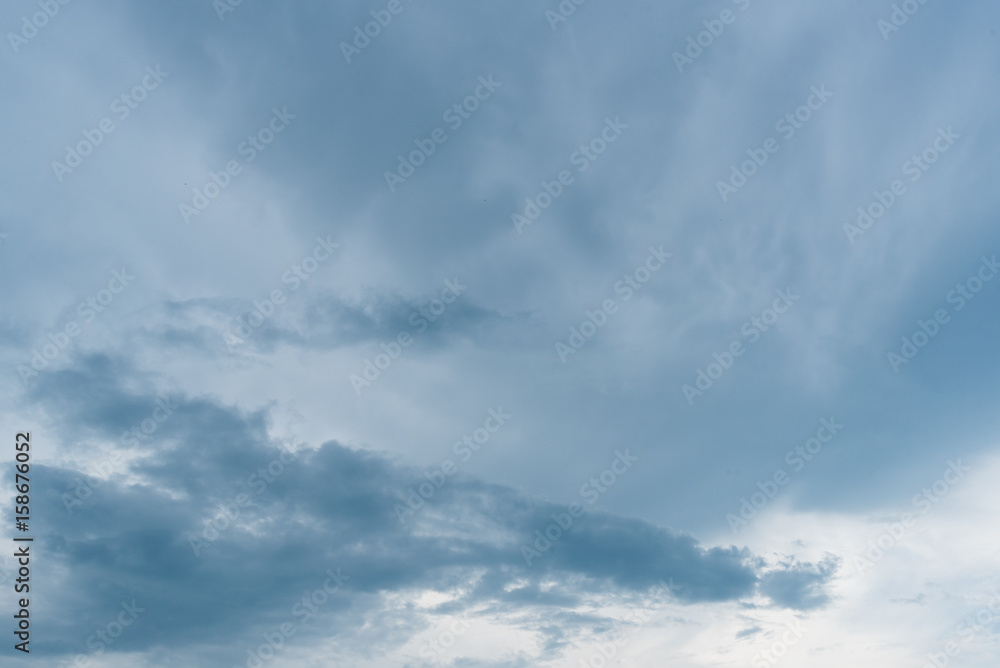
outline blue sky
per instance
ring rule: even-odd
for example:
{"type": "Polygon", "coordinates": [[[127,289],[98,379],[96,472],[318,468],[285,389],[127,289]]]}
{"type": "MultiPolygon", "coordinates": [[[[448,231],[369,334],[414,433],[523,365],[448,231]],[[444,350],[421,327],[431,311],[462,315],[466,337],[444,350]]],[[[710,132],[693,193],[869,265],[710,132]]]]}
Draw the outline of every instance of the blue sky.
{"type": "MultiPolygon", "coordinates": [[[[68,666],[450,666],[454,668],[599,665],[754,666],[922,666],[937,656],[969,667],[996,666],[1000,607],[995,476],[999,473],[996,333],[1000,330],[997,208],[999,9],[990,3],[601,2],[431,3],[73,2],[16,0],[3,9],[3,197],[0,201],[0,269],[4,277],[0,419],[7,435],[33,434],[33,657],[4,646],[5,663],[68,666]]],[[[8,540],[14,533],[13,457],[7,459],[1,501],[8,540]]],[[[14,609],[10,558],[1,564],[3,609],[14,609]]]]}

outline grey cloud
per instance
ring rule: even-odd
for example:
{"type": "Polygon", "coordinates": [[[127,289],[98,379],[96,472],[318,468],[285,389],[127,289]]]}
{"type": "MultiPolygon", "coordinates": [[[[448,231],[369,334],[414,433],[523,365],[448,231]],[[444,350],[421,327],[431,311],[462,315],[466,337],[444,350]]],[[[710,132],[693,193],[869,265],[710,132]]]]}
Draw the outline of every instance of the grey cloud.
{"type": "Polygon", "coordinates": [[[840,562],[839,558],[830,555],[818,564],[799,563],[794,560],[782,563],[779,569],[763,574],[760,579],[760,592],[772,599],[777,606],[801,610],[809,610],[823,606],[830,601],[830,596],[823,589],[836,572],[840,562]]]}
{"type": "MultiPolygon", "coordinates": [[[[678,599],[688,602],[734,600],[753,594],[759,581],[777,603],[797,608],[813,600],[828,571],[808,565],[784,565],[760,579],[760,561],[743,548],[701,548],[693,537],[605,512],[589,512],[529,569],[518,549],[566,507],[530,498],[510,488],[469,477],[453,478],[404,526],[393,511],[408,489],[424,480],[418,471],[377,453],[355,450],[330,440],[315,450],[304,449],[264,486],[268,466],[280,452],[267,435],[267,411],[242,412],[207,398],[171,397],[178,407],[163,428],[165,441],[131,464],[129,473],[141,481],[135,484],[116,473],[69,515],[62,499],[82,473],[70,469],[36,465],[37,514],[47,519],[36,540],[48,559],[59,605],[66,612],[50,622],[60,628],[59,639],[40,644],[39,652],[77,652],[93,625],[79,621],[86,610],[112,610],[122,600],[136,599],[149,611],[114,650],[148,650],[162,642],[178,648],[194,642],[238,646],[247,634],[285,617],[302,591],[318,587],[327,569],[342,568],[351,581],[323,610],[342,625],[348,610],[371,608],[380,592],[425,588],[445,590],[475,582],[475,573],[487,573],[456,605],[462,611],[486,603],[501,611],[573,608],[584,594],[619,595],[648,590],[660,581],[674,580],[678,599]],[[203,522],[217,515],[222,504],[242,493],[253,503],[196,557],[189,537],[203,534],[203,522]],[[539,582],[553,577],[563,584],[556,592],[541,592],[539,582]],[[513,582],[527,582],[506,592],[513,582]]],[[[115,441],[151,401],[132,392],[137,375],[125,360],[93,355],[71,369],[46,374],[32,399],[64,416],[63,433],[67,439],[77,428],[115,441]]],[[[549,628],[549,646],[561,647],[560,633],[549,628]]]]}

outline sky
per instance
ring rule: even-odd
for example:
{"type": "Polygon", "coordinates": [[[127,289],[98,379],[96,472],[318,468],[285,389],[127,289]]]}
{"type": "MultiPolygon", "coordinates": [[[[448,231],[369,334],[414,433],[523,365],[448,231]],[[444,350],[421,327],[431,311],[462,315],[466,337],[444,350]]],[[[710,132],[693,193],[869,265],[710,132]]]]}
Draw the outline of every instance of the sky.
{"type": "Polygon", "coordinates": [[[480,3],[385,0],[346,2],[10,0],[3,8],[0,236],[0,423],[4,440],[0,580],[4,666],[195,668],[710,666],[995,667],[1000,656],[998,333],[1000,329],[998,194],[1000,9],[994,2],[884,2],[526,0],[480,3]],[[29,526],[18,529],[17,456],[20,434],[30,434],[29,526]],[[31,537],[29,589],[16,593],[18,538],[31,537]],[[16,635],[19,609],[30,611],[29,644],[16,635]]]}

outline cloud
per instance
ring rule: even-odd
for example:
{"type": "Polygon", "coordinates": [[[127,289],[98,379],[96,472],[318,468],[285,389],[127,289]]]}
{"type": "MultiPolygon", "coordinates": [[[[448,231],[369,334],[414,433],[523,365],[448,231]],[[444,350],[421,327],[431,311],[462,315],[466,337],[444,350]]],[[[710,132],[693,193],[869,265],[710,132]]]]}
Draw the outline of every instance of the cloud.
{"type": "Polygon", "coordinates": [[[810,610],[827,604],[830,599],[824,591],[824,587],[834,575],[841,562],[837,557],[830,555],[818,564],[802,564],[793,559],[782,563],[780,568],[763,574],[760,579],[760,591],[778,606],[799,610],[810,610]]]}
{"type": "Polygon", "coordinates": [[[227,298],[168,300],[147,309],[143,312],[140,337],[143,343],[210,355],[219,355],[243,345],[261,354],[273,353],[278,346],[291,346],[298,349],[326,351],[361,345],[395,341],[401,333],[409,333],[417,347],[439,349],[461,339],[475,338],[480,345],[492,339],[498,341],[497,328],[525,322],[523,313],[509,316],[478,306],[462,294],[441,310],[433,294],[424,300],[373,289],[356,299],[348,299],[328,292],[298,296],[288,295],[281,305],[227,298]]]}
{"type": "MultiPolygon", "coordinates": [[[[699,546],[694,537],[599,510],[587,514],[533,566],[526,566],[518,546],[534,541],[534,532],[567,507],[533,498],[510,488],[463,475],[447,481],[420,511],[401,524],[393,507],[404,502],[407,491],[426,481],[419,471],[387,456],[329,441],[314,449],[299,444],[292,454],[270,435],[267,409],[245,412],[206,397],[170,396],[174,411],[155,434],[156,444],[133,446],[128,466],[104,479],[80,504],[65,503],[85,472],[67,466],[35,465],[36,513],[47,520],[38,530],[36,544],[51,563],[52,605],[60,608],[58,639],[38,645],[46,653],[78,652],[92,628],[86,616],[135,599],[147,612],[113,650],[148,651],[160,644],[181,648],[192,643],[235,644],[287,616],[303,591],[318,588],[328,569],[339,569],[351,579],[323,609],[322,618],[336,619],[334,631],[303,630],[301,636],[335,636],[348,642],[362,610],[392,606],[382,595],[407,591],[463,591],[452,601],[450,612],[463,613],[483,605],[508,613],[540,609],[571,610],[594,593],[611,598],[650,590],[659,582],[673,582],[677,599],[689,603],[734,600],[754,595],[757,585],[779,605],[798,607],[816,602],[829,567],[781,563],[762,576],[763,562],[745,549],[699,546]],[[214,518],[216,531],[205,527],[214,518]]],[[[71,445],[74,433],[88,435],[89,448],[105,440],[112,451],[122,448],[118,436],[146,414],[153,399],[140,393],[145,380],[125,359],[97,355],[82,358],[74,367],[44,375],[29,400],[59,417],[55,427],[71,445]]],[[[550,639],[550,650],[561,646],[558,632],[550,639]]]]}
{"type": "MultiPolygon", "coordinates": [[[[889,36],[879,30],[898,0],[875,3],[584,3],[553,30],[546,15],[560,0],[525,3],[413,2],[379,29],[383,0],[371,5],[309,1],[275,4],[243,2],[220,21],[216,3],[69,3],[0,64],[11,104],[4,107],[0,263],[5,288],[0,343],[6,433],[31,429],[40,442],[32,467],[38,653],[89,653],[93,668],[243,665],[249,648],[288,619],[298,626],[281,659],[290,665],[425,666],[422,643],[462,616],[485,626],[440,660],[457,666],[538,665],[583,653],[635,604],[660,612],[627,649],[635,665],[740,663],[773,646],[794,620],[814,630],[783,659],[787,665],[920,665],[983,600],[994,583],[995,461],[942,501],[872,571],[851,575],[848,561],[886,530],[874,524],[900,511],[954,459],[983,462],[998,448],[995,280],[957,311],[947,299],[999,245],[995,161],[996,43],[1000,3],[928,3],[889,36]],[[395,511],[444,453],[499,403],[517,420],[401,524],[395,511]],[[680,390],[747,333],[741,328],[788,288],[803,296],[691,407],[680,390]],[[544,533],[619,446],[642,455],[641,465],[546,547],[544,533]],[[885,357],[940,307],[955,317],[897,374],[885,357]],[[733,535],[724,518],[780,471],[795,474],[750,524],[733,535]],[[844,434],[799,472],[787,458],[829,414],[846,424],[844,434]],[[99,658],[87,641],[134,598],[145,611],[99,658]],[[424,331],[410,319],[456,275],[470,288],[424,331]],[[439,127],[448,138],[393,192],[384,178],[439,127]],[[660,244],[674,257],[628,300],[615,288],[660,244]],[[51,168],[110,115],[116,127],[60,182],[51,168]],[[140,82],[148,65],[170,76],[124,119],[108,106],[140,82]],[[948,127],[961,137],[914,182],[902,166],[948,127]],[[520,235],[510,216],[549,189],[563,168],[574,179],[520,235]],[[79,311],[125,265],[137,280],[91,321],[79,311]],[[442,114],[471,93],[482,75],[502,85],[456,128],[442,114]],[[306,621],[291,612],[338,568],[352,577],[306,621]],[[242,345],[229,336],[278,287],[289,297],[242,345]],[[316,255],[319,238],[343,245],[295,293],[282,277],[316,255]],[[616,116],[629,129],[583,171],[573,161],[616,116]],[[295,118],[251,159],[237,147],[265,127],[277,107],[295,118]],[[81,329],[36,378],[23,382],[17,368],[58,345],[71,321],[81,329]],[[834,95],[787,139],[788,125],[815,85],[834,95]],[[865,206],[896,197],[852,245],[843,230],[865,206]],[[566,365],[553,349],[587,320],[598,328],[566,365]],[[177,208],[214,181],[221,190],[187,226],[177,208]],[[404,330],[416,341],[390,370],[375,357],[404,330]],[[341,49],[357,28],[379,35],[348,63],[341,49]],[[735,170],[756,172],[723,203],[717,187],[735,170]],[[764,164],[745,166],[770,136],[781,140],[764,164]],[[354,384],[371,360],[381,372],[376,386],[354,384]],[[653,587],[672,577],[674,598],[660,606],[653,587]],[[612,297],[623,307],[599,326],[598,308],[612,297]],[[680,74],[671,53],[702,52],[680,74]],[[174,406],[167,420],[154,417],[158,401],[174,406]],[[895,178],[905,179],[906,195],[889,195],[895,178]],[[725,7],[736,22],[716,23],[725,7]]],[[[996,639],[986,633],[962,651],[964,663],[996,666],[996,639]]],[[[38,0],[18,0],[7,21],[14,35],[40,16],[38,0]]]]}

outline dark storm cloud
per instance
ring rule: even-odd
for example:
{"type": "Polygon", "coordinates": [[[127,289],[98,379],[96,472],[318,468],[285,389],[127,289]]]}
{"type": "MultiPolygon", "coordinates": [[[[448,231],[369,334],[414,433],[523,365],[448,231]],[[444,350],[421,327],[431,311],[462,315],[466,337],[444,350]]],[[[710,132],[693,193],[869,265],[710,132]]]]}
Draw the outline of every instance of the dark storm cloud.
{"type": "MultiPolygon", "coordinates": [[[[539,501],[507,487],[464,476],[448,480],[422,510],[400,522],[395,511],[409,490],[426,481],[419,472],[377,453],[352,449],[333,441],[289,455],[269,438],[266,410],[245,413],[207,398],[170,397],[174,410],[157,435],[157,448],[133,447],[137,460],[99,484],[81,503],[67,503],[84,474],[68,467],[36,466],[38,530],[37,547],[45,553],[60,615],[46,621],[61,632],[38,648],[48,653],[79,652],[93,629],[84,612],[108,610],[134,598],[145,610],[139,623],[114,646],[115,650],[149,650],[163,642],[174,648],[201,642],[238,649],[252,632],[286,618],[303,591],[317,588],[327,569],[339,569],[351,579],[324,609],[325,616],[373,606],[379,592],[419,589],[441,590],[477,583],[456,605],[464,609],[484,603],[505,611],[572,608],[586,594],[614,595],[645,591],[665,580],[676,585],[675,595],[684,602],[733,600],[754,594],[762,562],[743,548],[701,548],[694,538],[640,521],[600,512],[589,513],[529,567],[519,549],[566,506],[539,501]],[[238,494],[249,498],[232,523],[220,521],[226,503],[235,516],[238,494]],[[541,591],[539,582],[555,578],[562,585],[554,591],[541,591]],[[205,522],[215,518],[219,533],[206,533],[205,522]]],[[[134,390],[144,382],[124,359],[91,355],[71,368],[42,376],[30,400],[59,416],[54,428],[69,440],[76,432],[107,439],[120,449],[119,435],[148,412],[152,399],[134,390]]],[[[790,608],[815,603],[819,594],[811,593],[830,576],[828,568],[795,564],[765,575],[766,594],[790,608]]]]}

